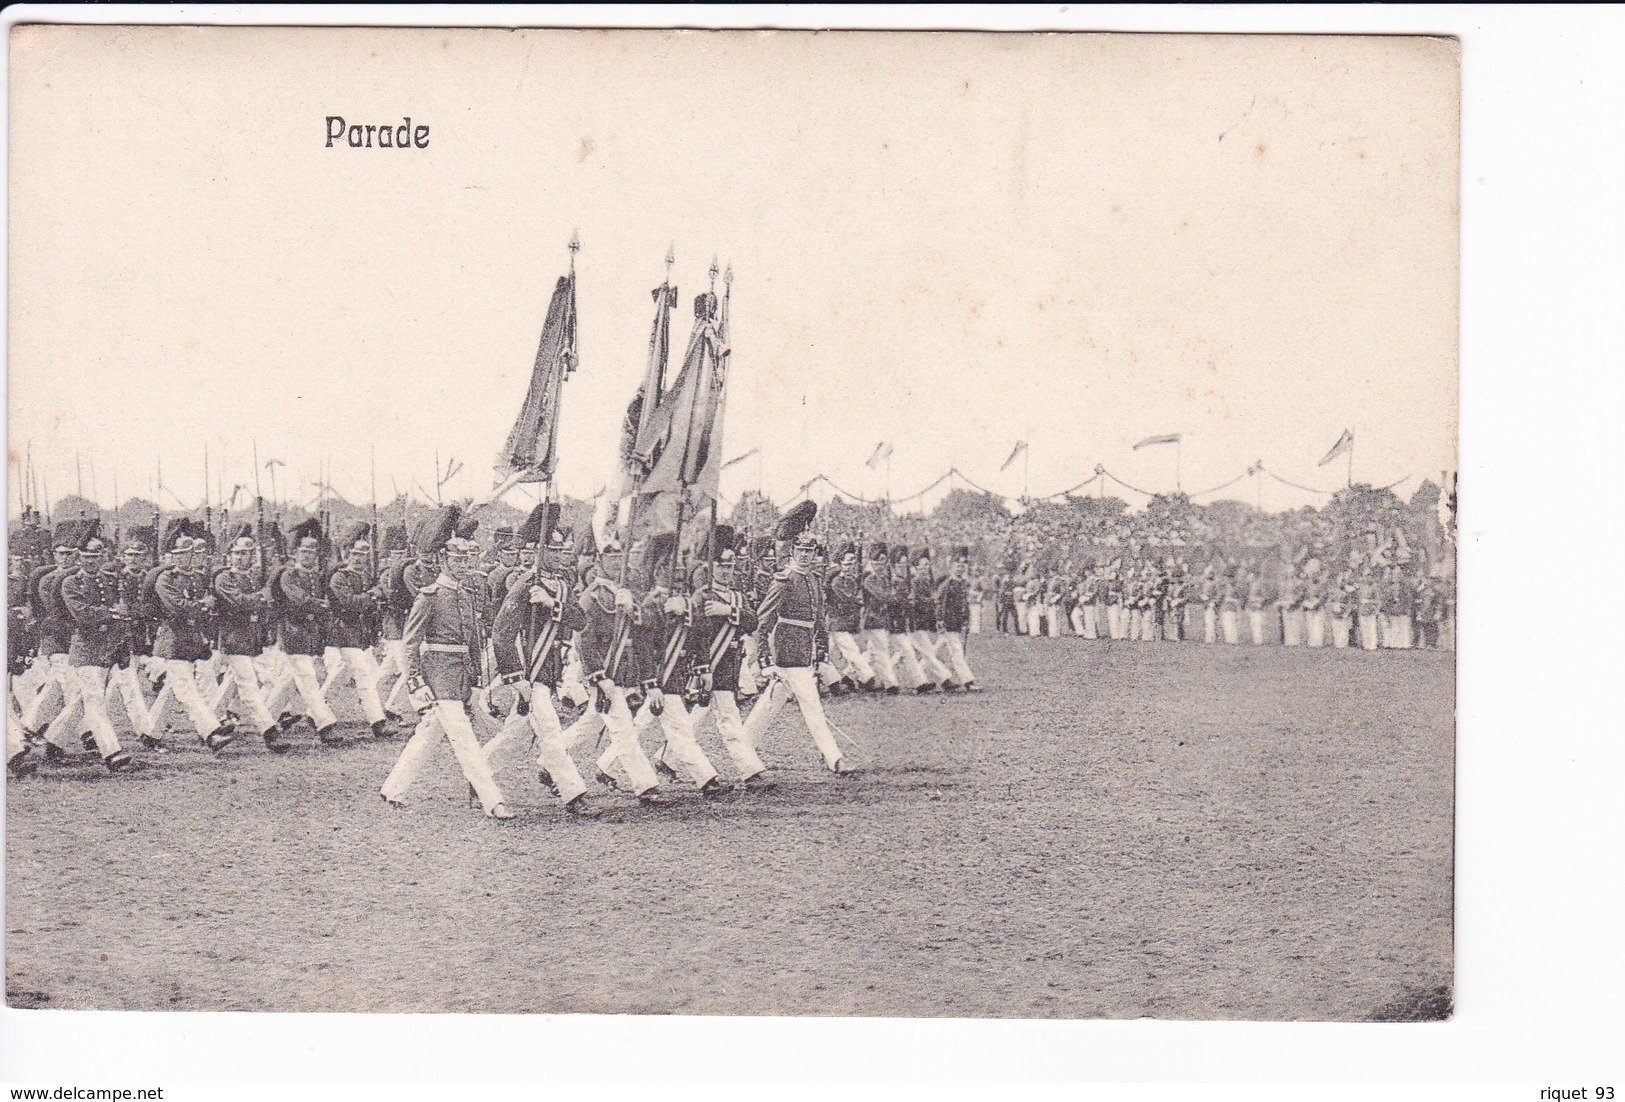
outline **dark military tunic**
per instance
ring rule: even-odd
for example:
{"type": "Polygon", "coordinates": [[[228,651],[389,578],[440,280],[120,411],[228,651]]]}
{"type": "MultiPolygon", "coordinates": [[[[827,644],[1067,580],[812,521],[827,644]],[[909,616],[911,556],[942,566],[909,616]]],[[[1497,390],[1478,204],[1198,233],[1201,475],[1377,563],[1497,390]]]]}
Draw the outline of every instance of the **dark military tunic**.
{"type": "Polygon", "coordinates": [[[787,568],[776,575],[758,611],[760,626],[768,638],[774,665],[786,667],[811,667],[823,657],[827,643],[825,628],[825,603],[822,587],[813,575],[787,568]]]}
{"type": "Polygon", "coordinates": [[[509,578],[506,596],[496,616],[492,636],[499,674],[506,680],[529,679],[557,690],[562,674],[562,648],[575,632],[586,626],[587,618],[567,579],[557,574],[516,569],[509,578]],[[533,585],[541,587],[554,597],[556,604],[550,609],[530,600],[530,590],[533,585]]]}
{"type": "Polygon", "coordinates": [[[442,574],[433,582],[420,588],[405,623],[403,639],[409,688],[426,685],[437,701],[468,701],[477,674],[478,644],[482,632],[478,619],[478,594],[473,588],[464,589],[450,576],[442,574]]]}
{"type": "Polygon", "coordinates": [[[331,616],[328,626],[327,644],[339,648],[370,648],[380,636],[381,597],[365,573],[346,565],[333,572],[328,583],[331,616]]]}
{"type": "Polygon", "coordinates": [[[161,568],[154,582],[154,591],[161,608],[161,617],[153,645],[153,656],[163,659],[185,661],[201,661],[209,658],[211,651],[208,635],[211,615],[203,601],[210,591],[207,575],[173,566],[161,568]]]}
{"type": "Polygon", "coordinates": [[[694,595],[694,623],[688,641],[691,661],[697,666],[710,668],[713,690],[737,693],[743,656],[742,641],[758,628],[758,616],[748,605],[745,595],[737,591],[719,588],[714,584],[694,595]],[[731,611],[727,616],[707,616],[704,612],[705,605],[712,601],[728,604],[731,611]]]}
{"type": "Polygon", "coordinates": [[[284,653],[291,655],[319,655],[323,651],[327,610],[323,602],[323,590],[318,573],[290,562],[279,568],[272,578],[271,591],[276,602],[278,618],[278,641],[284,653]]]}

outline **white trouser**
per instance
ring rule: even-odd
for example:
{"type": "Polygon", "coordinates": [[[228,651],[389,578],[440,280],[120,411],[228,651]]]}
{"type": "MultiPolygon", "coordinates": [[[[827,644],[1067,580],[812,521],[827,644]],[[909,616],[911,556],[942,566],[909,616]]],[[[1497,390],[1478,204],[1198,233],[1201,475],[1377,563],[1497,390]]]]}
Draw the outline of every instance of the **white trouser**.
{"type": "Polygon", "coordinates": [[[754,747],[760,745],[761,736],[788,700],[794,698],[815,744],[829,767],[833,769],[843,755],[825,716],[811,667],[778,667],[763,699],[757,703],[745,723],[746,740],[754,747]]]}
{"type": "Polygon", "coordinates": [[[1263,610],[1249,610],[1247,612],[1252,641],[1253,645],[1263,645],[1265,641],[1265,618],[1263,610]]]}
{"type": "Polygon", "coordinates": [[[225,691],[221,705],[234,701],[238,706],[234,710],[251,724],[254,730],[262,733],[276,726],[276,719],[269,710],[265,696],[261,688],[255,658],[247,655],[226,655],[227,674],[225,691]]]}
{"type": "Polygon", "coordinates": [[[1412,644],[1411,635],[1411,616],[1384,614],[1381,619],[1382,635],[1382,644],[1383,648],[1402,649],[1410,649],[1412,644]]]}
{"type": "Polygon", "coordinates": [[[150,737],[159,737],[167,728],[170,714],[177,710],[184,711],[200,740],[206,738],[220,726],[219,720],[206,704],[197,681],[194,662],[175,659],[161,659],[165,677],[164,684],[148,713],[142,733],[150,737]]]}
{"type": "Polygon", "coordinates": [[[1083,625],[1081,633],[1084,638],[1092,640],[1098,639],[1100,627],[1099,618],[1099,609],[1096,603],[1091,602],[1082,606],[1083,614],[1083,625]]]}
{"type": "Polygon", "coordinates": [[[1374,650],[1378,648],[1379,642],[1378,624],[1376,614],[1366,615],[1362,614],[1359,618],[1360,647],[1365,650],[1374,650]]]}
{"type": "Polygon", "coordinates": [[[1150,609],[1142,609],[1140,614],[1141,618],[1141,633],[1140,637],[1142,641],[1153,642],[1157,641],[1157,627],[1155,610],[1150,609]]]}
{"type": "Polygon", "coordinates": [[[567,701],[579,706],[591,699],[591,694],[585,684],[582,666],[577,648],[572,646],[565,661],[560,680],[559,695],[567,701]]]}
{"type": "Polygon", "coordinates": [[[324,701],[329,698],[332,690],[342,683],[346,670],[353,681],[363,716],[369,724],[379,723],[387,717],[378,691],[379,665],[369,651],[355,647],[329,648],[328,654],[333,660],[326,662],[330,676],[322,689],[324,701]]]}
{"type": "Polygon", "coordinates": [[[953,683],[962,686],[969,684],[975,680],[975,676],[970,667],[966,656],[965,639],[959,632],[944,632],[940,638],[939,653],[945,655],[945,661],[951,672],[950,676],[953,683]]]}
{"type": "MultiPolygon", "coordinates": [[[[658,719],[666,742],[657,758],[697,787],[702,787],[718,776],[717,772],[696,739],[694,721],[681,696],[665,692],[662,696],[664,706],[658,719]]],[[[652,711],[646,703],[644,711],[652,711]]]]}
{"type": "Polygon", "coordinates": [[[124,665],[110,667],[106,690],[106,703],[109,718],[116,728],[137,735],[145,731],[147,724],[148,703],[140,687],[136,658],[124,665]]]}
{"type": "Polygon", "coordinates": [[[87,729],[93,735],[99,754],[105,759],[122,748],[107,713],[106,698],[109,670],[99,666],[70,667],[70,675],[76,684],[75,698],[52,723],[47,733],[47,739],[62,749],[79,749],[68,742],[71,736],[87,729]]]}
{"type": "Polygon", "coordinates": [[[1352,622],[1351,616],[1346,615],[1331,617],[1331,634],[1332,644],[1335,649],[1343,649],[1349,647],[1352,622]]]}
{"type": "Polygon", "coordinates": [[[424,714],[381,790],[386,798],[399,802],[421,773],[442,737],[448,741],[467,781],[474,789],[487,815],[502,799],[502,795],[482,755],[462,701],[438,700],[424,714]]]}
{"type": "Polygon", "coordinates": [[[324,730],[337,723],[337,718],[323,697],[320,682],[316,673],[313,656],[302,654],[285,655],[283,675],[272,685],[269,706],[280,714],[297,694],[302,707],[302,714],[309,718],[318,731],[324,730]]]}
{"type": "Polygon", "coordinates": [[[1288,646],[1299,646],[1301,642],[1304,612],[1300,609],[1282,609],[1283,645],[1288,646]]]}
{"type": "Polygon", "coordinates": [[[1224,609],[1219,613],[1224,643],[1231,645],[1239,644],[1240,640],[1239,621],[1239,610],[1233,609],[1224,609]]]}
{"type": "Polygon", "coordinates": [[[20,711],[13,700],[8,699],[8,709],[6,727],[6,758],[8,763],[14,758],[25,750],[27,745],[24,739],[22,718],[20,711]]]}
{"type": "Polygon", "coordinates": [[[912,632],[911,639],[921,667],[928,681],[945,685],[952,680],[952,673],[940,660],[937,655],[937,642],[932,633],[924,630],[912,632]]]}
{"type": "Polygon", "coordinates": [[[862,685],[875,680],[875,670],[852,633],[844,632],[830,632],[831,650],[837,660],[837,665],[845,676],[857,684],[862,685]]]}
{"type": "Polygon", "coordinates": [[[66,652],[39,659],[43,666],[41,687],[27,703],[22,714],[26,730],[38,732],[52,722],[72,701],[78,694],[78,681],[71,675],[66,652]]]}
{"type": "Polygon", "coordinates": [[[1073,634],[1078,637],[1084,637],[1084,613],[1085,607],[1082,603],[1073,606],[1068,618],[1073,634]]]}
{"type": "Polygon", "coordinates": [[[565,736],[559,721],[553,694],[547,685],[537,682],[532,684],[528,713],[523,715],[516,709],[507,719],[499,735],[483,746],[482,752],[494,776],[504,767],[500,759],[513,747],[522,743],[534,746],[538,752],[536,765],[547,772],[564,803],[568,803],[586,791],[587,786],[565,748],[565,736]]]}
{"type": "Polygon", "coordinates": [[[1163,636],[1165,640],[1176,642],[1183,641],[1185,634],[1185,606],[1167,610],[1163,627],[1163,636]]]}
{"type": "Polygon", "coordinates": [[[928,679],[915,654],[912,642],[908,635],[901,633],[894,633],[888,636],[893,652],[895,666],[901,687],[913,689],[922,687],[928,683],[928,679]]]}
{"type": "Polygon", "coordinates": [[[1058,638],[1062,636],[1063,632],[1062,626],[1064,618],[1062,611],[1062,606],[1051,604],[1046,607],[1046,615],[1048,626],[1048,635],[1052,638],[1058,638]]]}
{"type": "Polygon", "coordinates": [[[748,698],[759,693],[762,677],[758,641],[754,633],[745,637],[741,645],[742,659],[739,677],[739,695],[748,698]]]}
{"type": "Polygon", "coordinates": [[[381,668],[378,689],[384,710],[388,713],[403,717],[412,715],[413,709],[407,689],[405,644],[403,639],[383,639],[386,658],[381,668]],[[389,678],[393,678],[386,695],[383,688],[389,678]]]}
{"type": "Polygon", "coordinates": [[[889,635],[885,630],[869,629],[862,633],[860,638],[865,648],[867,658],[880,684],[887,688],[900,687],[901,683],[891,651],[889,635]]]}
{"type": "Polygon", "coordinates": [[[1204,632],[1204,643],[1213,644],[1217,642],[1217,626],[1218,614],[1216,608],[1206,607],[1203,614],[1204,632]]]}
{"type": "Polygon", "coordinates": [[[1326,614],[1324,609],[1305,610],[1306,642],[1310,648],[1321,648],[1325,646],[1326,636],[1326,614]]]}
{"type": "Polygon", "coordinates": [[[37,657],[30,660],[23,672],[10,680],[10,686],[21,710],[25,708],[50,679],[50,664],[48,659],[37,657]]]}
{"type": "Polygon", "coordinates": [[[618,763],[628,775],[634,793],[641,794],[658,786],[658,777],[637,739],[632,716],[627,704],[624,689],[604,681],[603,688],[609,700],[609,711],[600,712],[594,700],[583,714],[565,733],[564,746],[571,748],[589,739],[596,741],[600,734],[607,734],[614,754],[612,764],[618,763]]]}
{"type": "Polygon", "coordinates": [[[1126,617],[1124,607],[1120,604],[1112,604],[1107,607],[1109,637],[1113,640],[1121,640],[1125,638],[1126,632],[1126,617]]]}
{"type": "Polygon", "coordinates": [[[982,601],[971,602],[969,609],[968,634],[981,634],[982,601]]]}
{"type": "Polygon", "coordinates": [[[724,746],[741,778],[747,781],[763,772],[766,768],[746,733],[734,693],[730,691],[713,691],[710,704],[695,710],[692,715],[696,732],[707,716],[713,719],[723,741],[724,746]]]}

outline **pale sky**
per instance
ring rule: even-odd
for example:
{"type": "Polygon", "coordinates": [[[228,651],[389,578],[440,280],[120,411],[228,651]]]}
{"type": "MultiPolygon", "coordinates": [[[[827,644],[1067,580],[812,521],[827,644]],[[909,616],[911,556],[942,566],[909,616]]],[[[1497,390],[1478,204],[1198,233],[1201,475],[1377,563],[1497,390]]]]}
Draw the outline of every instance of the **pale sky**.
{"type": "MultiPolygon", "coordinates": [[[[432,481],[435,451],[465,464],[447,494],[480,494],[524,392],[549,295],[578,229],[581,369],[565,387],[559,480],[565,493],[589,496],[611,473],[622,413],[639,379],[666,246],[676,248],[674,344],[679,355],[713,254],[736,270],[726,454],[762,448],[761,480],[780,500],[820,471],[854,492],[879,494],[882,478],[863,464],[878,441],[894,443],[890,487],[900,497],[955,465],[998,492],[1021,493],[1024,464],[997,472],[1016,439],[1031,441],[1028,489],[1047,494],[1085,479],[1098,461],[1137,487],[1172,489],[1173,448],[1129,449],[1147,435],[1181,432],[1184,489],[1220,484],[1254,461],[1309,487],[1340,487],[1344,465],[1314,466],[1346,427],[1356,434],[1354,478],[1382,485],[1411,474],[1401,493],[1456,465],[1458,64],[1452,43],[1423,39],[1158,36],[23,28],[12,33],[10,395],[11,471],[28,448],[54,499],[74,489],[76,450],[102,501],[152,493],[155,468],[189,506],[202,500],[204,442],[226,485],[252,484],[251,441],[306,487],[324,463],[347,498],[369,499],[369,451],[376,449],[379,497],[432,481]],[[430,125],[427,150],[325,149],[324,117],[335,113],[352,122],[430,125]]],[[[1324,500],[1266,483],[1267,509],[1324,500]]],[[[724,475],[728,497],[758,481],[753,460],[724,475]]]]}

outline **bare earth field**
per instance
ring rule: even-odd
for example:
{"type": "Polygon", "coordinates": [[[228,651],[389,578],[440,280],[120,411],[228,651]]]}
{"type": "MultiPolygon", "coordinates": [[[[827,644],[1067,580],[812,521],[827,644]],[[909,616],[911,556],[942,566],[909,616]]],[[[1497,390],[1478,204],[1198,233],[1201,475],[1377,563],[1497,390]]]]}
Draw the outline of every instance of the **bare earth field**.
{"type": "MultiPolygon", "coordinates": [[[[114,778],[92,760],[6,784],[6,987],[10,1006],[136,1010],[443,1011],[1288,1019],[1432,1018],[1448,1014],[1452,984],[1453,655],[995,638],[975,637],[970,654],[988,691],[973,697],[832,699],[827,706],[867,768],[849,779],[825,773],[793,708],[764,739],[779,787],[707,801],[687,792],[666,808],[641,809],[628,796],[599,795],[603,819],[575,822],[519,768],[500,777],[519,820],[490,822],[464,806],[464,785],[446,749],[405,812],[390,811],[375,795],[402,741],[319,748],[309,739],[283,757],[245,740],[216,759],[191,746],[144,758],[139,772],[114,778]]],[[[726,756],[712,734],[704,744],[725,773],[726,756]]]]}

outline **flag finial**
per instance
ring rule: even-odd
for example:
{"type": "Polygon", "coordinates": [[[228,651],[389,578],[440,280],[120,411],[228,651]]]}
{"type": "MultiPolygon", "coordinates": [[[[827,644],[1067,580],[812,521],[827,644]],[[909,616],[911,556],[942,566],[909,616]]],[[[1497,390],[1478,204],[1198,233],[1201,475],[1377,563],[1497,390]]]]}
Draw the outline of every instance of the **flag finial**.
{"type": "Polygon", "coordinates": [[[708,272],[711,285],[711,290],[714,291],[716,281],[720,272],[717,257],[714,255],[708,272]]]}
{"type": "Polygon", "coordinates": [[[674,247],[674,242],[668,246],[664,260],[666,267],[666,280],[669,284],[670,271],[675,262],[674,247]]]}

